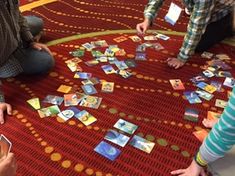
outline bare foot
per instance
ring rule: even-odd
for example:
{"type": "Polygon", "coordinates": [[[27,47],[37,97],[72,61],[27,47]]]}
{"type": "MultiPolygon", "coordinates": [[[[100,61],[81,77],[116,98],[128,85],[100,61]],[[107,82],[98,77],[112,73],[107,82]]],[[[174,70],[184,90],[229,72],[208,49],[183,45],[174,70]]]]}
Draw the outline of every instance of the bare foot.
{"type": "Polygon", "coordinates": [[[208,128],[212,128],[218,121],[220,119],[215,119],[211,120],[207,119],[204,118],[202,122],[203,125],[208,128]]]}

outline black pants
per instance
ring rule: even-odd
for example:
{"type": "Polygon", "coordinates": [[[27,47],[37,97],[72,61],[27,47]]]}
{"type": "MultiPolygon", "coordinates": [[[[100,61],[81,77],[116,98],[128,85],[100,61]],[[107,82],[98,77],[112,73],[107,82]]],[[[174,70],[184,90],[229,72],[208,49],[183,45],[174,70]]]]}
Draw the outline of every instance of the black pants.
{"type": "Polygon", "coordinates": [[[198,44],[195,51],[198,52],[202,52],[209,49],[211,47],[215,44],[218,43],[228,37],[230,37],[233,35],[232,26],[232,19],[233,21],[232,13],[230,13],[221,19],[215,22],[213,22],[209,24],[208,25],[205,32],[202,36],[201,39],[198,44]]]}

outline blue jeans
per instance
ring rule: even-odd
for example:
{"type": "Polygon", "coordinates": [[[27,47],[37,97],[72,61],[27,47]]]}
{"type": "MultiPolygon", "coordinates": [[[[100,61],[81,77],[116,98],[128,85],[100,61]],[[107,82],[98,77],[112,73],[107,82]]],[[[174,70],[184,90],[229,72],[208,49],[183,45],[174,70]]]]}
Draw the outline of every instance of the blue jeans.
{"type": "MultiPolygon", "coordinates": [[[[23,74],[31,75],[34,74],[40,74],[47,73],[54,65],[54,59],[50,54],[45,51],[42,50],[42,51],[37,50],[30,47],[25,47],[27,48],[18,48],[16,52],[18,54],[14,54],[14,57],[19,61],[21,66],[23,70],[23,74]]],[[[25,16],[26,19],[30,28],[31,33],[35,36],[40,33],[43,29],[43,21],[42,19],[35,16],[25,16]]]]}

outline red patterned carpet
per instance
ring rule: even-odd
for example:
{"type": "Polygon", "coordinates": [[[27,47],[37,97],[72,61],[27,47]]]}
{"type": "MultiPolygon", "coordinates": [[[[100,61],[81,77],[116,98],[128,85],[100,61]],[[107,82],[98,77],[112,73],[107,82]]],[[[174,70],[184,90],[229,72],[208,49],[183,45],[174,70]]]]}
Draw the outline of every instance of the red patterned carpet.
{"type": "MultiPolygon", "coordinates": [[[[34,8],[24,14],[38,14],[45,19],[46,39],[57,39],[77,33],[84,33],[74,40],[58,42],[50,47],[54,54],[56,62],[55,68],[46,76],[9,78],[3,82],[7,101],[14,106],[14,115],[7,118],[7,123],[1,126],[0,131],[12,141],[13,145],[12,151],[16,154],[18,162],[18,175],[72,176],[77,175],[119,175],[168,176],[171,170],[187,166],[201,142],[191,133],[202,128],[201,122],[209,110],[221,113],[221,108],[215,107],[216,98],[227,100],[227,87],[223,87],[221,93],[214,93],[215,97],[210,101],[203,100],[202,104],[190,105],[183,95],[183,91],[176,91],[172,89],[168,79],[181,79],[185,85],[187,91],[196,89],[189,79],[203,71],[201,67],[208,61],[196,54],[182,69],[176,70],[170,69],[164,61],[169,57],[175,56],[183,40],[183,36],[171,35],[169,41],[157,40],[164,46],[164,50],[158,51],[151,49],[146,49],[147,61],[136,61],[137,67],[128,70],[134,75],[127,79],[114,74],[106,75],[101,68],[102,63],[89,68],[84,62],[92,59],[91,53],[87,50],[82,58],[83,62],[79,64],[85,72],[90,72],[97,78],[115,83],[114,92],[109,94],[100,92],[101,85],[95,85],[98,93],[94,95],[103,98],[99,109],[94,109],[77,106],[80,110],[86,110],[98,119],[96,123],[86,127],[77,119],[73,118],[65,123],[58,117],[40,118],[37,112],[28,105],[25,101],[33,97],[39,97],[42,101],[48,94],[64,96],[55,90],[62,84],[71,85],[81,91],[81,80],[73,78],[73,73],[67,68],[65,61],[72,58],[69,52],[87,42],[99,40],[106,40],[108,44],[117,44],[119,48],[126,49],[126,56],[118,57],[119,60],[132,59],[138,44],[133,42],[129,39],[119,44],[112,39],[121,36],[128,37],[136,33],[128,29],[134,29],[135,24],[141,20],[144,2],[137,0],[128,3],[124,1],[106,1],[102,0],[94,6],[89,6],[95,1],[74,1],[64,0],[34,8]],[[124,148],[111,144],[121,150],[121,154],[115,161],[111,161],[96,153],[94,149],[103,139],[108,129],[114,129],[113,126],[120,117],[139,126],[135,134],[136,134],[156,143],[151,153],[146,153],[134,148],[128,144],[124,148]],[[195,123],[182,119],[186,107],[191,107],[199,110],[199,122],[195,123]],[[120,17],[111,15],[119,15],[123,10],[126,14],[137,18],[120,17]],[[118,29],[126,29],[122,33],[113,31],[118,29]],[[76,15],[72,18],[64,15],[76,15]],[[139,11],[133,15],[134,9],[139,11]],[[97,32],[86,36],[90,32],[97,32]],[[103,33],[99,31],[110,30],[103,33]],[[103,14],[94,14],[99,12],[103,14]]],[[[235,48],[224,44],[219,44],[210,50],[214,54],[224,53],[233,59],[226,62],[232,67],[231,73],[234,77],[235,59],[235,48]]],[[[162,27],[173,30],[167,23],[158,21],[162,27]]],[[[176,25],[174,30],[183,31],[185,26],[180,30],[180,25],[176,25]]],[[[223,82],[224,78],[213,78],[212,80],[223,82]]],[[[63,110],[67,108],[61,105],[59,109],[63,110]]],[[[153,29],[162,29],[155,25],[153,29]]]]}

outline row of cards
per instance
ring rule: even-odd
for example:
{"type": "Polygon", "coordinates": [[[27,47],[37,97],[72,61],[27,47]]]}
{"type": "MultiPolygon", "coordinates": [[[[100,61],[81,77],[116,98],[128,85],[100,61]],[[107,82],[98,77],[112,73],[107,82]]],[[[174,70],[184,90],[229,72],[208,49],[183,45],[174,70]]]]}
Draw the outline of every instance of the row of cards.
{"type": "MultiPolygon", "coordinates": [[[[150,153],[152,150],[155,144],[155,143],[149,141],[143,138],[136,135],[130,140],[130,138],[130,137],[118,132],[115,130],[109,130],[107,134],[105,135],[104,139],[113,143],[121,147],[123,147],[130,141],[129,143],[130,145],[147,153],[150,153]]],[[[95,148],[94,150],[98,153],[107,158],[113,161],[120,155],[121,151],[121,150],[115,147],[104,141],[101,141],[95,148]]],[[[126,121],[122,119],[120,119],[115,123],[114,127],[120,130],[129,134],[134,134],[134,133],[138,127],[134,124],[126,121]]]]}

